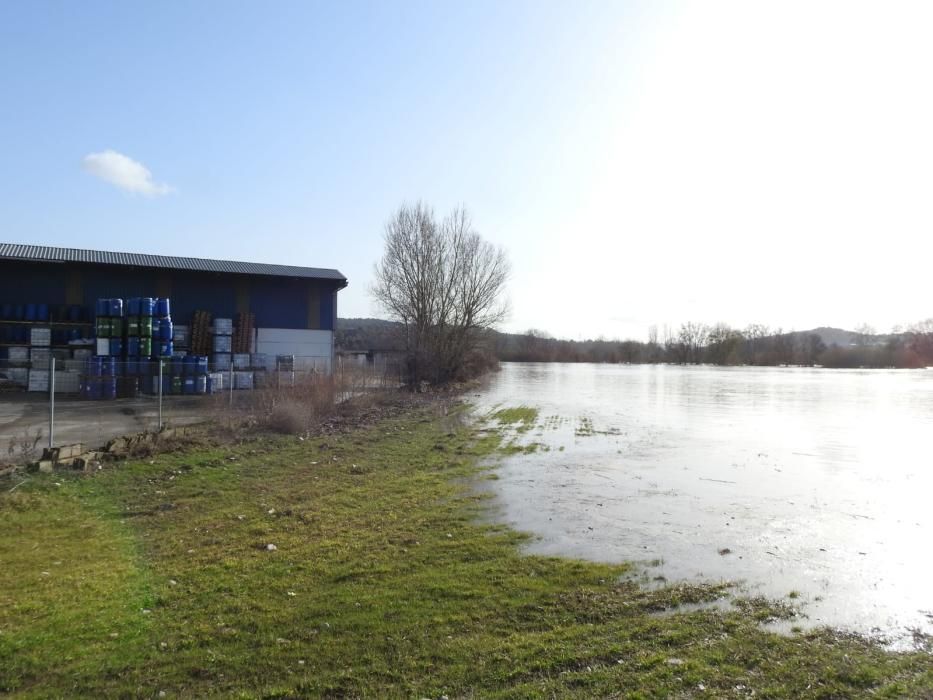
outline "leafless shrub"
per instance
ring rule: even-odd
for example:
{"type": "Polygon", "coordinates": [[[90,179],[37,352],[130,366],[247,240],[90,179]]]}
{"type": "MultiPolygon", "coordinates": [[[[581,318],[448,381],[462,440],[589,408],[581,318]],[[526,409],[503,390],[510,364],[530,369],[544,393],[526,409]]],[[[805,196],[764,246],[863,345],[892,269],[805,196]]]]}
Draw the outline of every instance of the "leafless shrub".
{"type": "Polygon", "coordinates": [[[34,461],[38,458],[39,452],[38,445],[43,436],[43,432],[41,428],[37,428],[34,435],[30,434],[28,428],[24,428],[22,434],[10,437],[7,448],[7,460],[9,464],[16,465],[34,461]]]}
{"type": "Polygon", "coordinates": [[[269,379],[261,380],[253,391],[233,391],[232,402],[229,394],[218,395],[214,410],[215,425],[232,433],[248,431],[268,431],[286,434],[310,434],[323,422],[345,410],[355,410],[393,382],[386,382],[384,372],[368,367],[351,367],[337,367],[333,374],[309,371],[269,375],[269,379]]]}
{"type": "Polygon", "coordinates": [[[274,432],[286,434],[300,434],[308,431],[309,425],[309,412],[306,406],[290,398],[285,398],[273,406],[267,421],[268,428],[274,432]]]}

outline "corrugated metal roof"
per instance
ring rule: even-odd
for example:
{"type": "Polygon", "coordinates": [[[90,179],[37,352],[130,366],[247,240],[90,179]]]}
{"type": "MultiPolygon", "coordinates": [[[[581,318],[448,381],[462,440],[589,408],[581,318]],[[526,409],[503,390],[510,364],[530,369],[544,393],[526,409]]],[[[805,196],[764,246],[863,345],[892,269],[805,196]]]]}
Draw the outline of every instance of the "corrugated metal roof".
{"type": "Polygon", "coordinates": [[[0,259],[8,259],[47,262],[70,262],[212,272],[325,279],[346,283],[346,279],[338,270],[261,263],[141,254],[4,243],[0,243],[0,259]]]}

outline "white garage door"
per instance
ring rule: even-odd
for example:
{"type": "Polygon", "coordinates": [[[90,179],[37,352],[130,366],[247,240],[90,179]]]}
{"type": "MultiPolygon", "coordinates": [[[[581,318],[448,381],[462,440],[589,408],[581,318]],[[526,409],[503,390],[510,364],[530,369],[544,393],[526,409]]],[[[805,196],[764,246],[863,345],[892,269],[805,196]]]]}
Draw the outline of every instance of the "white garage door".
{"type": "Polygon", "coordinates": [[[331,368],[333,341],[332,331],[315,330],[260,328],[257,332],[256,352],[267,355],[270,368],[274,368],[276,355],[295,355],[296,369],[307,369],[312,367],[329,372],[331,368]]]}

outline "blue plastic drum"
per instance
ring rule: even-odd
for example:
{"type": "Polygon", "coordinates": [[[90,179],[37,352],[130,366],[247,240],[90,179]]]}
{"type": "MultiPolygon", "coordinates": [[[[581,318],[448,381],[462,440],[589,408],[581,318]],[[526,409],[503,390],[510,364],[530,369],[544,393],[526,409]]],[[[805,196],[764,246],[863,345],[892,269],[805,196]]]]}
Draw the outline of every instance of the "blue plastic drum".
{"type": "Polygon", "coordinates": [[[117,378],[108,376],[101,379],[101,394],[100,398],[104,400],[114,400],[117,396],[117,378]]]}
{"type": "Polygon", "coordinates": [[[102,374],[102,362],[103,358],[99,356],[94,356],[87,359],[87,368],[86,372],[89,377],[100,377],[102,374]]]}
{"type": "Polygon", "coordinates": [[[159,339],[162,341],[173,341],[174,329],[171,319],[167,318],[162,318],[159,322],[159,339]]]}
{"type": "Polygon", "coordinates": [[[116,357],[100,357],[101,363],[101,376],[106,377],[116,377],[116,357]]]}

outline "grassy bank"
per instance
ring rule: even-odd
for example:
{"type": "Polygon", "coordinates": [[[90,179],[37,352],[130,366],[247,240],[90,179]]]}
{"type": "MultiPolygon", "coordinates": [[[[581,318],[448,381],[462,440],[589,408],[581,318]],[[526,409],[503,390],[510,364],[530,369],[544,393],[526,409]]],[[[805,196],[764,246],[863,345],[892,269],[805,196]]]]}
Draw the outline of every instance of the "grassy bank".
{"type": "Polygon", "coordinates": [[[930,655],[892,655],[860,640],[813,632],[784,638],[761,630],[758,621],[783,611],[757,600],[729,610],[695,605],[729,593],[724,587],[675,586],[651,591],[625,579],[627,568],[521,554],[521,534],[480,522],[485,497],[470,487],[470,480],[485,477],[478,462],[501,447],[495,432],[478,434],[433,409],[419,409],[368,428],[312,440],[267,439],[233,447],[206,447],[124,464],[91,477],[39,475],[0,497],[0,692],[39,696],[190,696],[471,697],[596,696],[921,697],[933,687],[930,655]]]}

